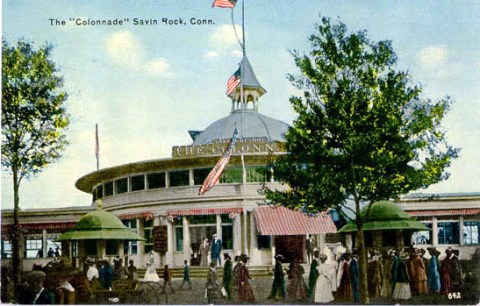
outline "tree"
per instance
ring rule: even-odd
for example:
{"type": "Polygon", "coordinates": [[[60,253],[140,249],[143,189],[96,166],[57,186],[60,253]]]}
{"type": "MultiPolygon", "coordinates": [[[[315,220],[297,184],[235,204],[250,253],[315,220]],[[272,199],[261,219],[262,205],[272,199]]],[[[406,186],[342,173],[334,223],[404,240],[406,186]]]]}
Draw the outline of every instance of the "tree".
{"type": "Polygon", "coordinates": [[[395,199],[411,190],[423,188],[448,178],[445,170],[458,154],[458,149],[452,147],[445,141],[445,132],[440,124],[451,102],[449,97],[436,101],[423,97],[421,85],[413,85],[409,73],[395,70],[396,57],[390,41],[372,42],[365,31],[349,32],[342,22],[332,23],[329,18],[321,17],[321,23],[316,25],[317,32],[310,37],[311,49],[309,53],[291,52],[302,75],[288,75],[290,81],[303,92],[303,97],[291,96],[290,101],[298,116],[286,134],[288,156],[278,160],[272,165],[276,178],[288,185],[286,190],[265,189],[266,197],[272,202],[313,213],[334,207],[339,211],[350,210],[354,213],[358,230],[357,247],[360,252],[360,291],[362,303],[369,303],[366,275],[366,256],[362,226],[367,217],[370,205],[379,200],[395,199]],[[360,204],[368,205],[366,215],[360,216],[360,204]],[[349,199],[354,201],[355,209],[346,204],[349,199]]]}
{"type": "Polygon", "coordinates": [[[58,159],[67,143],[65,135],[65,131],[69,123],[69,117],[64,106],[68,95],[63,90],[63,79],[58,73],[58,68],[51,59],[52,46],[47,44],[37,49],[29,42],[22,39],[18,41],[16,45],[11,45],[3,39],[2,44],[2,146],[2,167],[12,174],[13,180],[14,201],[13,228],[11,232],[12,246],[12,260],[15,282],[19,282],[21,277],[21,263],[19,249],[19,236],[21,232],[18,226],[19,196],[19,189],[22,179],[35,175],[48,165],[58,159]]]}

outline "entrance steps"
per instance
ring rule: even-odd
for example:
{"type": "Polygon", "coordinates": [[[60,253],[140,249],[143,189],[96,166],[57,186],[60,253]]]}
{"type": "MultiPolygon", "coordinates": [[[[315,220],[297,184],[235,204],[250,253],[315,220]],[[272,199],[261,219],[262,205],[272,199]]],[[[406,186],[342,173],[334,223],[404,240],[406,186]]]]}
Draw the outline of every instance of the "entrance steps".
{"type": "MultiPolygon", "coordinates": [[[[272,277],[273,273],[273,266],[247,266],[251,277],[253,278],[266,277],[272,277]]],[[[199,279],[206,279],[208,272],[209,267],[190,266],[190,278],[199,279]]],[[[183,277],[183,267],[173,267],[168,269],[172,272],[172,277],[182,279],[183,277]]],[[[147,269],[138,269],[138,275],[139,279],[143,279],[147,269]]],[[[223,267],[217,267],[217,276],[222,279],[223,276],[223,267]]],[[[158,275],[162,280],[163,273],[163,269],[156,269],[158,275]]]]}

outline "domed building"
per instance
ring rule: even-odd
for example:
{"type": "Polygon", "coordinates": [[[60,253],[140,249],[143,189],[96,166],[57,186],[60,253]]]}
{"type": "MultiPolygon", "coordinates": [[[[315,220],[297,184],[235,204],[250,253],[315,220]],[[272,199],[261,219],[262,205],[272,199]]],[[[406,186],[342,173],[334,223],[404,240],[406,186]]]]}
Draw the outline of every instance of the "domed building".
{"type": "MultiPolygon", "coordinates": [[[[261,96],[267,92],[259,83],[248,60],[244,56],[239,69],[241,76],[238,84],[229,94],[232,106],[229,115],[214,122],[201,131],[188,131],[193,141],[190,145],[173,146],[171,158],[141,161],[97,170],[80,177],[75,184],[79,190],[92,194],[92,202],[90,207],[66,209],[47,216],[49,209],[43,210],[45,215],[35,212],[21,212],[21,222],[35,223],[30,231],[35,234],[36,247],[45,251],[65,230],[70,229],[81,216],[96,207],[100,201],[104,210],[114,214],[134,233],[145,239],[144,241],[130,241],[119,246],[110,241],[101,256],[110,257],[119,256],[134,260],[137,266],[144,267],[149,252],[153,250],[157,257],[157,263],[182,266],[185,259],[195,266],[201,263],[200,245],[206,238],[210,243],[214,234],[222,241],[222,253],[233,255],[248,254],[252,265],[271,265],[276,253],[285,254],[288,260],[296,259],[306,260],[305,243],[307,234],[313,234],[318,247],[324,247],[326,234],[335,232],[336,228],[329,215],[309,216],[298,211],[285,212],[282,208],[275,208],[265,205],[265,197],[258,192],[265,183],[272,188],[284,189],[266,166],[285,153],[285,136],[289,126],[285,122],[262,115],[259,111],[261,96]],[[228,164],[219,179],[212,189],[200,196],[199,189],[223,154],[236,129],[238,134],[228,164]],[[32,217],[29,221],[25,213],[30,213],[32,217]]],[[[77,252],[78,246],[75,242],[70,245],[63,243],[62,250],[81,266],[85,255],[77,252]]],[[[29,249],[25,254],[34,255],[29,249]]]]}

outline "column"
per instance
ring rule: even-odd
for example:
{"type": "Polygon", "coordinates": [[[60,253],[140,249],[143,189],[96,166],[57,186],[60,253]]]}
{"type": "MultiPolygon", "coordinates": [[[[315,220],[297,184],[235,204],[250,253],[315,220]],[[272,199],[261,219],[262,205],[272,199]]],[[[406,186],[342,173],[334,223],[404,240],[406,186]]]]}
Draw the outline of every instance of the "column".
{"type": "Polygon", "coordinates": [[[432,244],[435,246],[439,245],[438,244],[438,228],[437,219],[438,218],[434,217],[432,219],[432,233],[431,231],[432,237],[432,244]]]}
{"type": "Polygon", "coordinates": [[[271,237],[271,251],[272,261],[270,262],[275,263],[276,248],[275,245],[275,236],[273,235],[269,236],[271,237]]]}
{"type": "Polygon", "coordinates": [[[244,237],[243,241],[244,243],[243,248],[244,252],[243,253],[248,255],[248,251],[247,236],[247,212],[245,208],[243,210],[243,237],[244,237]]]}
{"type": "MultiPolygon", "coordinates": [[[[143,267],[145,263],[145,242],[143,241],[137,241],[137,247],[138,261],[137,265],[143,267]]],[[[144,226],[143,219],[138,219],[137,217],[136,222],[136,229],[137,233],[140,237],[144,238],[144,226]]]]}
{"type": "Polygon", "coordinates": [[[401,229],[397,230],[396,231],[396,244],[397,248],[403,249],[404,247],[404,238],[403,240],[404,231],[401,229]]]}
{"type": "Polygon", "coordinates": [[[242,247],[241,230],[241,216],[242,215],[238,214],[234,217],[233,222],[233,231],[234,235],[233,240],[234,238],[233,246],[234,256],[239,255],[240,255],[242,247]]]}
{"type": "Polygon", "coordinates": [[[464,237],[463,233],[464,223],[464,216],[459,216],[459,242],[460,246],[463,246],[464,244],[464,237]]]}
{"type": "Polygon", "coordinates": [[[190,250],[191,248],[190,235],[187,217],[183,216],[182,218],[183,232],[183,240],[184,238],[183,245],[183,250],[184,260],[190,261],[190,250]]]}
{"type": "Polygon", "coordinates": [[[261,262],[261,258],[256,258],[257,253],[258,249],[257,233],[256,228],[254,222],[254,218],[250,217],[250,252],[251,262],[255,264],[260,264],[261,262]]]}
{"type": "Polygon", "coordinates": [[[167,170],[165,173],[165,187],[168,188],[170,187],[170,180],[169,173],[167,170]]]}
{"type": "Polygon", "coordinates": [[[42,245],[43,257],[47,257],[48,248],[47,243],[47,231],[44,227],[42,230],[42,245]]]}
{"type": "Polygon", "coordinates": [[[323,253],[325,249],[326,243],[326,234],[318,234],[317,237],[318,240],[317,241],[318,248],[321,254],[322,253],[323,253]]]}
{"type": "MultiPolygon", "coordinates": [[[[195,185],[194,178],[194,171],[193,169],[189,169],[189,186],[193,186],[195,185]]],[[[201,184],[200,182],[199,184],[201,184]]]]}
{"type": "Polygon", "coordinates": [[[219,214],[218,214],[216,216],[216,232],[218,236],[219,239],[222,239],[222,228],[221,223],[222,223],[221,219],[221,215],[219,214]]]}
{"type": "Polygon", "coordinates": [[[173,247],[174,249],[173,237],[174,233],[173,232],[173,226],[172,222],[168,221],[167,222],[167,245],[166,260],[166,264],[170,265],[168,266],[173,266],[173,251],[174,253],[173,247]]]}
{"type": "MultiPolygon", "coordinates": [[[[161,254],[155,252],[154,259],[156,263],[158,262],[160,267],[162,267],[162,261],[161,254]]],[[[161,225],[160,216],[156,216],[158,217],[154,217],[153,222],[153,226],[156,227],[161,225]]],[[[153,231],[152,234],[153,236],[153,231]]],[[[153,237],[152,238],[153,240],[153,237]]]]}

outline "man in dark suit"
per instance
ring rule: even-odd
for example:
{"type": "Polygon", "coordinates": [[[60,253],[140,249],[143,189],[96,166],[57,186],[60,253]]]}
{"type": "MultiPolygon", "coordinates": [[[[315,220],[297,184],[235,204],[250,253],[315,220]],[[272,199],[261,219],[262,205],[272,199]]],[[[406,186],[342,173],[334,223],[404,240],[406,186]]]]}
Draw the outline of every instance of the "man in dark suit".
{"type": "Polygon", "coordinates": [[[351,281],[352,291],[353,291],[354,303],[359,303],[360,298],[359,287],[359,270],[357,252],[353,252],[350,264],[351,281]]]}
{"type": "Polygon", "coordinates": [[[21,297],[22,303],[27,304],[55,304],[55,296],[53,292],[49,290],[44,287],[44,281],[47,275],[42,271],[32,271],[29,275],[29,286],[27,291],[21,297]]]}
{"type": "Polygon", "coordinates": [[[213,234],[213,239],[211,243],[211,262],[213,262],[217,263],[218,260],[218,266],[221,266],[221,260],[220,256],[222,248],[222,241],[219,239],[217,234],[213,234]]]}

